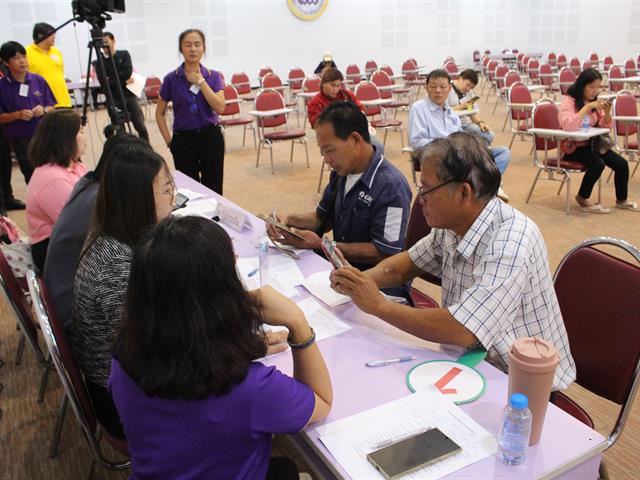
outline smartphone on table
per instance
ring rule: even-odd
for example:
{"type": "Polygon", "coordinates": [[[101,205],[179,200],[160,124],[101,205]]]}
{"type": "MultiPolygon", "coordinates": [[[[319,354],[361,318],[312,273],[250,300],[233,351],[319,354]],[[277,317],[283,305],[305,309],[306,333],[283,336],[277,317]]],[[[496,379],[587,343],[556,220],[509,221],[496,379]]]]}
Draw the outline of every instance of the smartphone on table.
{"type": "Polygon", "coordinates": [[[388,480],[392,480],[420,469],[453,455],[461,451],[461,447],[436,427],[402,440],[368,454],[366,459],[388,480]]]}
{"type": "Polygon", "coordinates": [[[343,264],[335,251],[335,242],[331,241],[326,235],[323,235],[321,243],[321,247],[325,255],[335,269],[342,268],[343,264]]]}

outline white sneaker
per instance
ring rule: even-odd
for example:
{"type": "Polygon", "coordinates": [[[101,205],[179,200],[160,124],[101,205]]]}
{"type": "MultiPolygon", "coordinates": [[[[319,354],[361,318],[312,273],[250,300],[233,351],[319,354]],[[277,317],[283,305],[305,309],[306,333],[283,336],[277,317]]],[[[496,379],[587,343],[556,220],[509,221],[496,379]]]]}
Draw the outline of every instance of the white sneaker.
{"type": "Polygon", "coordinates": [[[497,193],[497,197],[503,201],[505,203],[509,203],[509,197],[506,193],[502,188],[500,185],[498,192],[497,193]]]}

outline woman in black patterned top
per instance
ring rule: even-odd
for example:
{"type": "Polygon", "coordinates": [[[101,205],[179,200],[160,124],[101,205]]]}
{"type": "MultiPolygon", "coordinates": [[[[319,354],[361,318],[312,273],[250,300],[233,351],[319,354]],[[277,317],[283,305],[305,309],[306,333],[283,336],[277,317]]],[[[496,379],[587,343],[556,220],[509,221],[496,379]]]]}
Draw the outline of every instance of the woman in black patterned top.
{"type": "Polygon", "coordinates": [[[73,350],[84,376],[99,421],[110,434],[122,437],[122,428],[107,386],[115,335],[124,313],[125,298],[134,246],[145,231],[170,214],[174,203],[175,189],[171,175],[163,159],[147,145],[128,143],[115,148],[109,158],[100,184],[95,211],[87,239],[78,266],[74,282],[72,340],[73,350]]]}

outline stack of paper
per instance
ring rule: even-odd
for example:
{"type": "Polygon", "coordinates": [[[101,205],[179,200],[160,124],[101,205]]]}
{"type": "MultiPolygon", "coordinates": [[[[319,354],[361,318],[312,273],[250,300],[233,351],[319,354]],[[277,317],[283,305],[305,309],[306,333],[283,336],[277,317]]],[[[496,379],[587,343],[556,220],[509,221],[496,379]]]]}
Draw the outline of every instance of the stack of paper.
{"type": "MultiPolygon", "coordinates": [[[[289,257],[281,255],[269,257],[269,277],[266,283],[284,295],[290,298],[297,296],[298,292],[295,287],[303,282],[304,278],[295,261],[289,257]]],[[[259,261],[257,257],[247,257],[238,259],[236,266],[241,280],[247,290],[253,290],[260,287],[259,261]]]]}
{"type": "Polygon", "coordinates": [[[309,292],[326,304],[331,307],[337,306],[351,301],[349,297],[335,292],[330,286],[330,278],[329,280],[330,271],[324,271],[315,273],[306,278],[302,284],[309,292]]]}
{"type": "Polygon", "coordinates": [[[354,479],[366,478],[371,479],[382,478],[381,474],[368,462],[366,455],[377,449],[377,445],[386,440],[392,440],[428,427],[439,429],[462,447],[462,451],[449,457],[401,478],[414,479],[438,479],[495,453],[497,449],[497,443],[493,436],[459,408],[433,387],[410,395],[389,403],[316,428],[321,440],[343,469],[354,479]]]}
{"type": "Polygon", "coordinates": [[[201,216],[209,219],[216,215],[218,203],[215,199],[211,198],[208,199],[188,202],[185,207],[175,210],[172,214],[179,216],[186,216],[190,215],[195,216],[201,216]]]}

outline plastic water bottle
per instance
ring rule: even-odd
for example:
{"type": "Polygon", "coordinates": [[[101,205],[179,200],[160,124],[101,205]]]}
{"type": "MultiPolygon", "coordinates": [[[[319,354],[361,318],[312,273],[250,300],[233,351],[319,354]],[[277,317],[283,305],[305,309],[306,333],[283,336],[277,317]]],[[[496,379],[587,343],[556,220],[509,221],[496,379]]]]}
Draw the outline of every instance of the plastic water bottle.
{"type": "Polygon", "coordinates": [[[589,130],[590,126],[590,122],[589,115],[585,115],[582,120],[582,128],[584,132],[587,132],[589,130]]]}
{"type": "Polygon", "coordinates": [[[261,288],[269,283],[269,240],[267,236],[265,236],[260,239],[258,253],[259,266],[260,284],[261,288]]]}
{"type": "Polygon", "coordinates": [[[532,416],[528,406],[528,400],[527,396],[521,393],[515,393],[510,396],[509,404],[505,408],[503,412],[501,426],[498,439],[498,447],[497,456],[504,463],[508,465],[518,465],[525,461],[528,446],[532,420],[532,416]]]}

